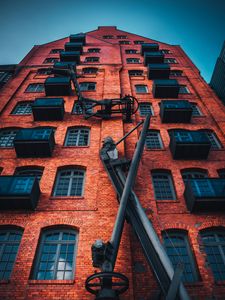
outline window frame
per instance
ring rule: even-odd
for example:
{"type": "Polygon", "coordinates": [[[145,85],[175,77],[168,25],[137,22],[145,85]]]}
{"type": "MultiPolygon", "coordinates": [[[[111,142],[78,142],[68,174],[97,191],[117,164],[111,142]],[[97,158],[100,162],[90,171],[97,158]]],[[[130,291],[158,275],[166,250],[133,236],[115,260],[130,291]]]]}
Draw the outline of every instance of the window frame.
{"type": "MultiPolygon", "coordinates": [[[[74,101],[74,106],[73,104],[72,112],[71,113],[75,115],[83,115],[84,113],[84,111],[80,112],[75,112],[75,108],[78,103],[78,101],[74,101]]],[[[91,111],[89,112],[92,113],[93,112],[93,108],[92,107],[87,109],[91,111]]],[[[89,105],[89,104],[92,105],[91,101],[90,103],[85,102],[89,105]]],[[[81,107],[77,108],[80,109],[81,109],[81,107]]]]}
{"type": "Polygon", "coordinates": [[[98,68],[94,67],[87,67],[82,69],[82,74],[85,75],[96,75],[98,72],[98,68]],[[95,72],[85,72],[88,70],[92,70],[95,72]]]}
{"type": "Polygon", "coordinates": [[[203,116],[203,114],[197,103],[191,102],[190,102],[192,109],[192,117],[198,117],[203,116]],[[195,113],[196,112],[198,113],[195,113]]]}
{"type": "Polygon", "coordinates": [[[170,76],[173,77],[182,77],[183,75],[183,71],[181,70],[171,70],[170,72],[170,76]],[[176,73],[177,71],[177,75],[176,73]]]}
{"type": "Polygon", "coordinates": [[[176,58],[171,58],[173,57],[169,58],[167,57],[165,58],[164,59],[164,63],[171,64],[178,64],[178,60],[177,62],[176,58]]]}
{"type": "Polygon", "coordinates": [[[59,62],[59,58],[57,57],[48,57],[50,58],[45,58],[45,61],[44,59],[43,64],[47,64],[59,62]]]}
{"type": "MultiPolygon", "coordinates": [[[[77,126],[75,126],[67,129],[66,135],[64,143],[64,147],[89,147],[90,145],[90,128],[77,126]],[[72,137],[70,137],[70,133],[72,130],[76,130],[78,131],[76,141],[76,143],[72,145],[73,144],[68,144],[68,140],[72,137]],[[80,140],[81,136],[81,132],[82,130],[86,130],[88,135],[87,139],[87,143],[84,145],[79,145],[80,140]]],[[[84,137],[83,138],[84,140],[84,137]]]]}
{"type": "Polygon", "coordinates": [[[18,176],[31,177],[36,177],[40,183],[41,177],[42,179],[44,169],[43,167],[23,166],[22,167],[18,167],[15,169],[14,176],[18,176]],[[35,174],[32,174],[33,173],[35,174]]]}
{"type": "Polygon", "coordinates": [[[129,64],[140,64],[140,58],[126,58],[126,63],[129,64]]]}
{"type": "Polygon", "coordinates": [[[17,102],[10,114],[11,115],[16,116],[27,115],[31,115],[32,113],[32,107],[33,101],[19,101],[21,102],[17,102]],[[24,108],[25,112],[27,108],[30,108],[30,112],[26,113],[27,112],[19,113],[15,113],[18,108],[19,110],[24,106],[25,106],[24,108]]]}
{"type": "Polygon", "coordinates": [[[100,50],[102,49],[98,48],[88,48],[87,52],[90,53],[100,53],[100,50]]]}
{"type": "Polygon", "coordinates": [[[95,82],[81,82],[79,83],[80,91],[83,92],[95,92],[96,90],[97,83],[95,82]],[[94,88],[95,89],[89,89],[93,84],[94,88]],[[87,86],[87,87],[85,90],[84,87],[87,86]]]}
{"type": "Polygon", "coordinates": [[[146,117],[147,113],[148,114],[147,110],[149,109],[151,116],[154,116],[154,113],[153,108],[151,103],[147,102],[139,102],[139,113],[140,117],[146,117]],[[143,109],[144,108],[145,111],[146,109],[146,113],[141,111],[141,105],[143,109]],[[149,107],[147,108],[145,108],[144,105],[147,106],[149,107]]]}
{"type": "Polygon", "coordinates": [[[13,142],[17,133],[19,129],[15,128],[8,128],[10,129],[5,128],[1,128],[0,131],[0,148],[14,148],[14,144],[13,142]],[[10,137],[9,135],[5,146],[2,146],[1,138],[2,136],[2,132],[5,132],[3,131],[8,132],[6,131],[13,132],[14,132],[14,134],[10,134],[10,137]],[[8,143],[9,140],[11,140],[11,143],[8,143]]]}
{"type": "Polygon", "coordinates": [[[146,149],[148,150],[152,150],[152,151],[156,150],[160,150],[164,149],[164,147],[160,133],[160,131],[158,130],[148,129],[146,134],[145,145],[146,149]],[[153,141],[151,142],[150,137],[149,139],[147,138],[151,135],[149,134],[155,134],[154,139],[155,140],[151,140],[153,141]],[[159,147],[156,147],[153,145],[157,145],[158,143],[159,147]],[[152,144],[154,147],[151,147],[151,144],[152,142],[152,144]]]}
{"type": "Polygon", "coordinates": [[[191,93],[187,85],[180,85],[179,92],[179,94],[183,95],[190,94],[191,94],[191,93]]]}
{"type": "Polygon", "coordinates": [[[92,57],[88,56],[90,57],[85,57],[85,62],[88,63],[96,63],[100,61],[100,58],[99,57],[95,57],[91,56],[92,57]]]}
{"type": "Polygon", "coordinates": [[[136,45],[140,45],[145,43],[145,41],[141,40],[135,40],[134,43],[136,45]]]}
{"type": "MultiPolygon", "coordinates": [[[[151,174],[153,189],[154,193],[154,197],[156,201],[177,201],[177,198],[175,188],[172,177],[171,173],[167,171],[158,171],[152,170],[151,174]],[[166,198],[158,198],[156,195],[156,188],[154,180],[154,175],[162,176],[166,176],[168,181],[169,186],[171,195],[171,197],[170,199],[166,198]]],[[[162,194],[161,191],[160,193],[162,194]]]]}
{"type": "Polygon", "coordinates": [[[131,42],[127,40],[119,40],[119,45],[127,45],[131,44],[131,42]]]}
{"type": "Polygon", "coordinates": [[[43,93],[45,90],[44,83],[40,82],[41,83],[30,83],[26,88],[25,93],[43,93]],[[30,88],[31,90],[33,85],[34,86],[36,87],[31,91],[30,88]],[[40,91],[39,88],[41,87],[44,89],[40,91]]]}
{"type": "Polygon", "coordinates": [[[125,54],[138,54],[138,50],[134,49],[125,49],[125,54]]]}
{"type": "Polygon", "coordinates": [[[56,49],[51,49],[50,52],[50,54],[57,54],[62,52],[63,50],[64,52],[64,49],[54,48],[56,49]]]}
{"type": "Polygon", "coordinates": [[[203,132],[207,135],[207,136],[211,144],[211,149],[209,150],[214,150],[212,151],[223,149],[223,146],[216,134],[213,131],[209,130],[199,130],[203,132]],[[213,145],[215,144],[216,146],[213,145]]]}
{"type": "Polygon", "coordinates": [[[149,93],[148,86],[144,84],[136,84],[135,87],[135,92],[138,94],[145,94],[149,93]],[[139,86],[145,87],[145,91],[138,91],[138,88],[136,87],[141,87],[139,86]]]}
{"type": "Polygon", "coordinates": [[[144,76],[144,71],[142,70],[128,70],[128,73],[130,77],[133,77],[144,76]]]}

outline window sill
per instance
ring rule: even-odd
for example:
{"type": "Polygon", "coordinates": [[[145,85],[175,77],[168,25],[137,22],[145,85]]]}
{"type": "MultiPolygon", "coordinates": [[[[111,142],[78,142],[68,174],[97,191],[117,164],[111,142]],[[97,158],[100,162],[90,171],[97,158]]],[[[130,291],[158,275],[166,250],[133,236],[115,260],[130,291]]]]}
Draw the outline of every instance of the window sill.
{"type": "Polygon", "coordinates": [[[73,280],[29,280],[28,283],[32,285],[37,284],[52,285],[70,285],[74,284],[75,281],[73,280]]]}
{"type": "Polygon", "coordinates": [[[144,80],[145,78],[145,76],[143,75],[134,76],[136,75],[130,75],[130,78],[136,80],[134,79],[139,80],[144,80]]]}
{"type": "Polygon", "coordinates": [[[84,198],[84,196],[52,196],[48,198],[51,200],[55,200],[53,201],[57,200],[61,200],[59,201],[64,200],[83,200],[84,198]]]}
{"type": "Polygon", "coordinates": [[[1,281],[0,279],[0,284],[9,284],[10,282],[10,280],[8,279],[2,279],[1,281]]]}

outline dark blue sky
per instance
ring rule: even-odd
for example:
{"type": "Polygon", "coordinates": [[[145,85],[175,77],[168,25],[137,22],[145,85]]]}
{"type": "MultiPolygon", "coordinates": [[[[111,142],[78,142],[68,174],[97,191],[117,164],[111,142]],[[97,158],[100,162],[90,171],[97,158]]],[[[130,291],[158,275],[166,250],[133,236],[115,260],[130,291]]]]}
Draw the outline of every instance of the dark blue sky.
{"type": "Polygon", "coordinates": [[[213,68],[220,51],[225,35],[225,0],[131,0],[99,0],[95,1],[91,0],[1,0],[0,7],[0,38],[1,42],[0,53],[0,64],[18,63],[35,44],[41,44],[67,36],[73,33],[90,31],[102,25],[114,25],[122,30],[138,34],[168,43],[181,45],[200,70],[202,75],[207,82],[210,80],[213,68]]]}

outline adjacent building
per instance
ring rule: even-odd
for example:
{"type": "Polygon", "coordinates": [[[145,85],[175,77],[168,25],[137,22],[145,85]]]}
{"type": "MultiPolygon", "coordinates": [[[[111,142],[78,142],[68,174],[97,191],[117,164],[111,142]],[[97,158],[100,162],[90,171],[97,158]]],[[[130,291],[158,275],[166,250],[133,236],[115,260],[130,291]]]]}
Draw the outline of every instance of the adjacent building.
{"type": "MultiPolygon", "coordinates": [[[[110,239],[118,208],[117,195],[98,156],[104,139],[110,135],[117,142],[149,114],[151,119],[134,189],[146,214],[174,267],[181,261],[184,265],[182,281],[191,299],[225,299],[225,293],[225,117],[225,108],[200,75],[198,70],[180,46],[175,46],[120,30],[113,26],[101,26],[95,30],[79,35],[75,35],[34,47],[19,64],[20,72],[2,88],[0,96],[1,129],[0,136],[0,299],[53,300],[95,299],[85,288],[85,279],[97,270],[92,265],[91,246],[99,237],[106,242],[110,239]],[[52,73],[53,66],[60,67],[70,64],[76,70],[80,90],[84,97],[97,100],[110,99],[120,99],[129,94],[138,100],[139,105],[129,122],[119,113],[108,118],[84,117],[84,109],[79,102],[78,91],[68,76],[57,76],[52,73]]],[[[164,295],[158,283],[155,270],[148,264],[137,236],[131,226],[130,222],[126,222],[123,232],[115,270],[129,277],[129,289],[119,298],[137,300],[164,299],[164,295]]],[[[141,131],[141,126],[118,145],[119,157],[132,158],[141,131]]],[[[222,54],[217,63],[223,68],[225,61],[222,54]]],[[[95,111],[90,103],[88,109],[95,111]]]]}

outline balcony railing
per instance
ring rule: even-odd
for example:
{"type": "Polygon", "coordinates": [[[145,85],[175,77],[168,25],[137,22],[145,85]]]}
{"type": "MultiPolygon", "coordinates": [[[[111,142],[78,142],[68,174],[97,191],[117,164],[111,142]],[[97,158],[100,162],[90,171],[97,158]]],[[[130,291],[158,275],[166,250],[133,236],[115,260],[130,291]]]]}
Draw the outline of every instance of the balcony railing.
{"type": "Polygon", "coordinates": [[[162,52],[158,51],[156,52],[145,52],[144,55],[144,65],[147,66],[149,64],[160,64],[164,62],[164,54],[162,52]]]}
{"type": "Polygon", "coordinates": [[[75,62],[77,64],[81,63],[80,62],[80,52],[78,51],[64,51],[60,52],[60,61],[63,62],[75,62]]]}
{"type": "Polygon", "coordinates": [[[152,87],[153,96],[156,98],[177,98],[179,94],[180,87],[178,81],[174,79],[155,79],[153,83],[153,89],[152,87]]]}
{"type": "Polygon", "coordinates": [[[51,156],[54,148],[55,143],[54,134],[54,130],[51,128],[25,128],[27,129],[23,129],[19,130],[14,140],[14,145],[17,156],[18,157],[47,157],[51,156]]]}
{"type": "Polygon", "coordinates": [[[172,155],[174,159],[183,159],[196,160],[207,159],[211,146],[211,144],[207,136],[204,132],[198,131],[175,130],[170,132],[170,145],[169,145],[172,155]]]}
{"type": "Polygon", "coordinates": [[[141,55],[143,56],[145,52],[157,52],[159,49],[159,45],[156,43],[145,43],[141,45],[141,55]]]}
{"type": "Polygon", "coordinates": [[[188,100],[163,100],[161,101],[160,110],[160,115],[162,123],[190,123],[192,115],[192,107],[188,100]]]}
{"type": "Polygon", "coordinates": [[[81,55],[83,52],[83,43],[72,43],[69,42],[65,43],[65,51],[78,51],[81,55]]]}
{"type": "Polygon", "coordinates": [[[73,34],[71,35],[70,36],[70,42],[73,43],[82,43],[84,46],[86,43],[86,35],[84,34],[73,34]]]}
{"type": "Polygon", "coordinates": [[[35,209],[37,205],[40,195],[40,191],[39,184],[37,178],[33,177],[15,176],[0,176],[0,210],[4,210],[27,209],[35,209]]]}
{"type": "Polygon", "coordinates": [[[62,98],[36,98],[32,106],[32,108],[33,116],[35,121],[48,121],[59,120],[63,120],[64,114],[64,99],[62,98]]]}
{"type": "Polygon", "coordinates": [[[71,81],[70,77],[48,77],[44,83],[46,96],[59,96],[70,95],[72,91],[71,86],[71,81]]]}
{"type": "Polygon", "coordinates": [[[148,79],[168,79],[170,74],[170,68],[169,64],[165,64],[164,63],[160,64],[148,64],[148,79]]]}
{"type": "Polygon", "coordinates": [[[219,178],[202,178],[200,179],[190,179],[187,183],[185,188],[184,195],[187,207],[190,212],[195,212],[202,211],[206,212],[211,211],[218,211],[225,210],[225,179],[219,178]]]}

